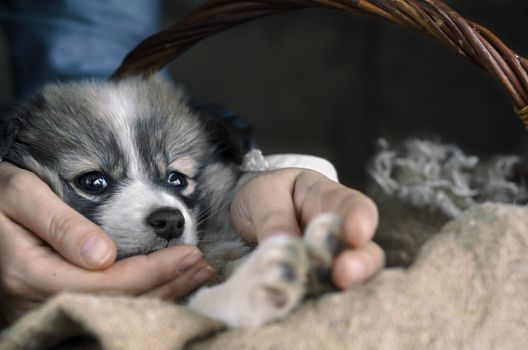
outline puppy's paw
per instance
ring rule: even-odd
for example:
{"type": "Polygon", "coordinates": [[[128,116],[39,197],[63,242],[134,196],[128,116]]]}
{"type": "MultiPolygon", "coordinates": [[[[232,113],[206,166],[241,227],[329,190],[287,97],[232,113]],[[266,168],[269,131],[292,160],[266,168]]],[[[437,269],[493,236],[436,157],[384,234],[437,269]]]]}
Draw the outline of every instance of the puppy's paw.
{"type": "Polygon", "coordinates": [[[247,283],[246,304],[247,311],[251,314],[251,320],[246,321],[244,325],[253,326],[258,326],[270,321],[281,318],[299,304],[305,293],[308,268],[308,261],[304,245],[299,238],[287,235],[283,235],[270,238],[264,241],[235,274],[234,278],[238,279],[243,283],[247,283]]]}
{"type": "Polygon", "coordinates": [[[308,292],[312,295],[317,295],[327,290],[331,289],[330,273],[333,260],[345,247],[345,243],[342,230],[342,223],[340,218],[337,214],[331,213],[323,213],[314,218],[309,224],[305,230],[304,237],[304,241],[310,262],[308,292]]]}
{"type": "Polygon", "coordinates": [[[260,249],[256,252],[252,266],[248,266],[253,273],[260,274],[261,278],[257,281],[253,292],[258,304],[266,304],[269,312],[281,315],[295,306],[304,294],[308,263],[306,252],[301,240],[295,237],[285,235],[271,238],[264,242],[260,249]]]}
{"type": "Polygon", "coordinates": [[[268,238],[262,243],[241,265],[224,285],[224,291],[229,291],[229,297],[232,302],[230,310],[224,314],[222,320],[231,327],[256,327],[284,316],[297,306],[305,294],[308,265],[307,255],[302,240],[296,237],[285,235],[268,238]]]}
{"type": "Polygon", "coordinates": [[[230,327],[256,327],[284,316],[299,304],[305,294],[308,269],[308,260],[305,247],[301,238],[286,235],[272,237],[266,240],[251,254],[243,261],[226,282],[212,287],[200,289],[191,299],[188,305],[193,310],[221,321],[230,327]]]}

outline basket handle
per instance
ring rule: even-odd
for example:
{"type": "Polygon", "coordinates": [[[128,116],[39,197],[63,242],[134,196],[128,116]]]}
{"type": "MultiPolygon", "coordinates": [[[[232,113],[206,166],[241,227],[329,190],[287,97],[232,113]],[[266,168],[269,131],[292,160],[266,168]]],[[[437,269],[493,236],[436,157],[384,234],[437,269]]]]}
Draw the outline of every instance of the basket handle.
{"type": "Polygon", "coordinates": [[[118,79],[132,75],[147,75],[158,71],[198,42],[216,33],[255,19],[275,14],[312,7],[337,9],[345,12],[364,13],[377,16],[400,25],[424,32],[434,37],[476,65],[488,71],[495,76],[513,98],[515,110],[526,128],[528,128],[528,60],[518,55],[486,28],[464,18],[440,0],[245,0],[210,0],[197,8],[189,15],[175,25],[146,39],[130,52],[121,65],[112,75],[112,79],[118,79]]]}

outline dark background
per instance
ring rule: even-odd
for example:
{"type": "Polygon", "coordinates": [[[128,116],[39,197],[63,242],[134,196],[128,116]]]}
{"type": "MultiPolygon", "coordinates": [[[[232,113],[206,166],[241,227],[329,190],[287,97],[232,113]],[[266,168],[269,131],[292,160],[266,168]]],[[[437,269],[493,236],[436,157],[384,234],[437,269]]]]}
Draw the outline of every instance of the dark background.
{"type": "MultiPolygon", "coordinates": [[[[305,10],[264,19],[244,25],[206,40],[173,63],[170,69],[176,79],[184,83],[193,95],[200,99],[224,104],[254,124],[257,142],[265,153],[305,153],[319,155],[332,161],[336,166],[344,183],[361,188],[365,182],[365,164],[375,148],[375,141],[380,135],[396,141],[410,136],[435,137],[444,141],[458,143],[468,151],[482,154],[524,152],[527,134],[514,113],[511,100],[493,78],[431,38],[377,19],[325,10],[305,10]]],[[[528,56],[528,0],[458,0],[446,2],[466,17],[487,27],[523,56],[528,56]]],[[[6,50],[0,31],[0,106],[12,103],[11,84],[6,50]]],[[[164,24],[172,24],[200,1],[165,1],[164,24]]]]}

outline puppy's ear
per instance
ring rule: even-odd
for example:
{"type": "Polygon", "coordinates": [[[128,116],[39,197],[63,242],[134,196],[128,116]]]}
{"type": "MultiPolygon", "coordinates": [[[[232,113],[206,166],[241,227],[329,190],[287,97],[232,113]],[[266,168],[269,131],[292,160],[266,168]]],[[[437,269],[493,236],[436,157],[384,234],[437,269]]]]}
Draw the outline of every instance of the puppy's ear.
{"type": "Polygon", "coordinates": [[[4,110],[0,112],[0,160],[8,160],[7,156],[9,152],[14,146],[17,134],[20,127],[20,121],[14,113],[9,113],[4,110]]]}
{"type": "Polygon", "coordinates": [[[253,147],[253,139],[251,131],[252,127],[249,123],[241,118],[225,107],[220,105],[207,103],[208,104],[192,102],[190,107],[199,114],[203,121],[212,146],[222,161],[238,164],[242,163],[244,155],[253,147]]]}

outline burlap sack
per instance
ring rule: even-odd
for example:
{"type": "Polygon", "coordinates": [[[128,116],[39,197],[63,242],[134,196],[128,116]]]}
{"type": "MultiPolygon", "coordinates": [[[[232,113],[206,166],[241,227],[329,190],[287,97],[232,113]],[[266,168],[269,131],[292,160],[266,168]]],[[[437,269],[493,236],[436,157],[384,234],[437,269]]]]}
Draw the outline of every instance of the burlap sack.
{"type": "Polygon", "coordinates": [[[470,210],[444,227],[443,231],[425,244],[417,260],[409,269],[397,268],[385,269],[370,282],[345,293],[333,293],[316,300],[309,301],[284,321],[256,329],[223,330],[221,325],[189,312],[182,307],[152,300],[74,295],[61,295],[8,329],[0,342],[0,349],[49,349],[62,342],[62,349],[81,349],[79,341],[71,343],[66,342],[81,335],[98,342],[82,341],[91,347],[110,350],[167,349],[371,349],[523,349],[528,343],[528,209],[508,205],[486,204],[470,210]]]}

